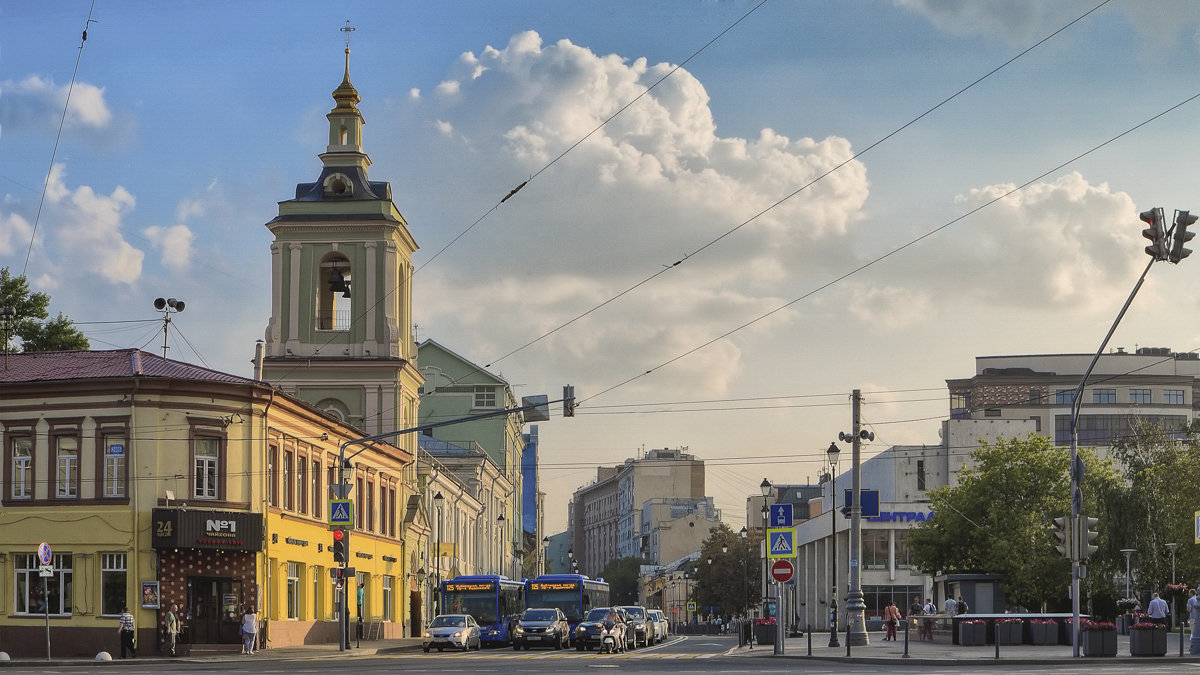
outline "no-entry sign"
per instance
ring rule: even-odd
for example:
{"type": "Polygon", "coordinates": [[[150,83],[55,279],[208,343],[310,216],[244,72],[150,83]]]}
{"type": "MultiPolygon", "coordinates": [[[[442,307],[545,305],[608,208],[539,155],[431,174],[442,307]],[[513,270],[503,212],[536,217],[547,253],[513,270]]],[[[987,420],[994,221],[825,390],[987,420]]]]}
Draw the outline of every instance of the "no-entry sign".
{"type": "Polygon", "coordinates": [[[771,565],[770,569],[772,578],[779,583],[787,583],[792,579],[794,572],[794,567],[791,561],[786,559],[777,559],[771,565]]]}

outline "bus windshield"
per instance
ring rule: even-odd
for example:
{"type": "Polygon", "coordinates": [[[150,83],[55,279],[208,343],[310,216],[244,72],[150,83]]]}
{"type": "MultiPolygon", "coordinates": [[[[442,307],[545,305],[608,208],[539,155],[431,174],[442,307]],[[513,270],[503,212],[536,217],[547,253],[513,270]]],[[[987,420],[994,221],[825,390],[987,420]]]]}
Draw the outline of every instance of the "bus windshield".
{"type": "Polygon", "coordinates": [[[484,625],[497,623],[499,619],[497,609],[497,593],[495,589],[483,591],[452,591],[448,590],[444,591],[445,611],[462,614],[468,614],[474,617],[477,623],[484,625]]]}
{"type": "Polygon", "coordinates": [[[581,590],[577,588],[562,590],[539,590],[531,588],[526,593],[526,603],[529,607],[550,608],[557,608],[562,610],[570,623],[577,623],[582,619],[581,596],[581,590]]]}

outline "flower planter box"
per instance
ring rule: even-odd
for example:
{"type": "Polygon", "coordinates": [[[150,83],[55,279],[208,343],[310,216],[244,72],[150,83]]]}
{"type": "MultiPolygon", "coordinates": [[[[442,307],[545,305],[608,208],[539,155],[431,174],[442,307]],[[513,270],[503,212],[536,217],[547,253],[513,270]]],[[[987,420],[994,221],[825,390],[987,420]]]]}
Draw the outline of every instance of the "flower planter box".
{"type": "Polygon", "coordinates": [[[994,625],[995,631],[995,641],[1001,645],[1018,645],[1022,644],[1023,623],[1019,622],[1005,623],[998,621],[994,625]]]}
{"type": "Polygon", "coordinates": [[[1130,655],[1135,656],[1165,656],[1167,650],[1166,627],[1154,629],[1135,629],[1130,631],[1130,655]]]}
{"type": "Polygon", "coordinates": [[[1081,641],[1084,655],[1090,657],[1115,657],[1117,652],[1117,635],[1116,630],[1082,630],[1081,635],[1081,641]]]}
{"type": "Polygon", "coordinates": [[[1058,644],[1059,630],[1059,625],[1057,622],[1043,623],[1034,622],[1030,624],[1031,645],[1054,645],[1058,644]]]}
{"type": "Polygon", "coordinates": [[[965,621],[959,623],[958,627],[959,631],[959,644],[965,646],[977,646],[986,644],[986,624],[982,623],[974,623],[965,621]]]}
{"type": "Polygon", "coordinates": [[[773,645],[775,640],[777,626],[774,624],[756,624],[753,629],[755,642],[761,645],[773,645]]]}

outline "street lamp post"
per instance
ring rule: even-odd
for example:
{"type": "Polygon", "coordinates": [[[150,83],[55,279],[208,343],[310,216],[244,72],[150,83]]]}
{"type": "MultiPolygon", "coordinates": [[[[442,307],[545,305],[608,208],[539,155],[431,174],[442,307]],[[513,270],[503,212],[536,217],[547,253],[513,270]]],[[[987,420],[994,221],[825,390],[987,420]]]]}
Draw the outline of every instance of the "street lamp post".
{"type": "Polygon", "coordinates": [[[830,469],[829,474],[831,489],[831,536],[830,543],[832,563],[832,568],[830,574],[831,583],[830,608],[830,632],[829,647],[841,647],[838,638],[837,622],[838,598],[837,564],[836,517],[837,513],[836,504],[836,479],[840,450],[836,443],[831,442],[827,450],[827,459],[830,469]]]}
{"type": "Polygon", "coordinates": [[[763,593],[763,617],[765,618],[767,614],[767,604],[770,595],[769,590],[769,537],[767,536],[768,518],[768,510],[767,499],[770,495],[772,490],[772,484],[765,477],[760,485],[760,491],[763,497],[763,503],[761,511],[763,525],[764,543],[762,587],[763,593]]]}
{"type": "Polygon", "coordinates": [[[440,548],[443,524],[442,521],[442,510],[444,499],[442,494],[439,490],[433,498],[437,515],[438,526],[435,541],[436,545],[434,553],[435,577],[435,586],[433,595],[434,609],[435,615],[441,611],[440,596],[441,549],[440,548]]]}
{"type": "Polygon", "coordinates": [[[874,440],[874,434],[860,425],[861,391],[855,388],[851,395],[852,411],[852,434],[839,433],[839,440],[852,443],[852,463],[851,467],[852,487],[852,498],[849,508],[851,522],[849,544],[849,589],[846,601],[847,619],[850,627],[848,639],[851,645],[862,646],[870,644],[865,624],[865,613],[866,607],[861,584],[862,524],[861,491],[861,440],[874,440]]]}
{"type": "MultiPolygon", "coordinates": [[[[1171,551],[1172,570],[1171,583],[1172,585],[1176,584],[1176,548],[1180,545],[1177,543],[1168,543],[1164,545],[1171,551]]],[[[1171,608],[1171,613],[1172,621],[1178,622],[1179,620],[1176,614],[1176,606],[1175,593],[1172,591],[1171,608]]]]}
{"type": "Polygon", "coordinates": [[[506,539],[504,529],[506,519],[504,513],[500,513],[497,519],[497,532],[498,542],[497,546],[498,556],[498,575],[503,577],[503,568],[504,546],[506,539]]]}
{"type": "Polygon", "coordinates": [[[1121,552],[1124,554],[1126,562],[1126,573],[1125,577],[1126,583],[1126,591],[1125,598],[1131,598],[1130,577],[1131,571],[1130,564],[1131,556],[1137,549],[1121,549],[1121,552]]]}
{"type": "MultiPolygon", "coordinates": [[[[749,623],[750,583],[748,572],[749,548],[748,537],[749,531],[745,526],[740,529],[739,535],[743,540],[745,548],[744,554],[742,557],[743,575],[745,582],[745,592],[743,600],[746,604],[743,614],[743,623],[749,623]]],[[[739,647],[742,638],[746,633],[742,624],[739,624],[739,647]]],[[[749,646],[752,650],[752,641],[749,646]]]]}

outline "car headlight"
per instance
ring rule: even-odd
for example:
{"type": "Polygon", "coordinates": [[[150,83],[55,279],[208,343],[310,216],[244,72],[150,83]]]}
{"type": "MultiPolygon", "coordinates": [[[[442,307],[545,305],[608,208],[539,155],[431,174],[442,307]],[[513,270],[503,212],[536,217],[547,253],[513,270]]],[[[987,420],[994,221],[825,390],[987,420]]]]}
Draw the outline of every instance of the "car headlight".
{"type": "Polygon", "coordinates": [[[461,631],[457,631],[453,633],[452,637],[458,638],[463,636],[463,632],[461,631]]]}
{"type": "Polygon", "coordinates": [[[423,637],[428,638],[432,637],[431,634],[427,631],[426,630],[423,634],[423,637]]]}
{"type": "Polygon", "coordinates": [[[515,634],[520,634],[524,633],[524,629],[519,626],[515,628],[515,634]]]}
{"type": "Polygon", "coordinates": [[[582,625],[580,625],[575,629],[576,635],[584,635],[586,632],[586,628],[582,625]]]}

